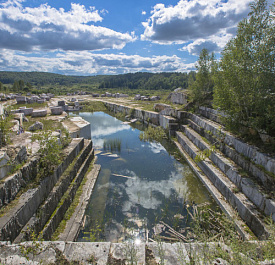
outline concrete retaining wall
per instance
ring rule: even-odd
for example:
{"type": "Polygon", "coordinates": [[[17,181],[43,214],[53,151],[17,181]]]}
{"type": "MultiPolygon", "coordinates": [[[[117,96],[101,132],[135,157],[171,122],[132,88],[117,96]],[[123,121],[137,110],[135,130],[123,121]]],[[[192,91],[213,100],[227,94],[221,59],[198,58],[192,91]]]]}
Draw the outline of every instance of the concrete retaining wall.
{"type": "Polygon", "coordinates": [[[170,99],[172,103],[179,104],[184,105],[182,104],[187,104],[187,95],[184,93],[176,92],[172,92],[171,95],[171,99],[170,99]]]}
{"type": "Polygon", "coordinates": [[[3,184],[1,184],[0,189],[0,207],[10,202],[14,199],[21,188],[25,186],[28,181],[35,178],[38,172],[37,164],[38,160],[35,156],[18,171],[5,179],[3,184]]]}
{"type": "Polygon", "coordinates": [[[87,171],[93,158],[94,158],[94,151],[92,150],[81,167],[77,173],[77,175],[70,186],[67,192],[67,196],[63,195],[65,196],[64,201],[61,199],[63,203],[56,209],[55,213],[51,218],[49,222],[45,227],[42,232],[42,236],[44,240],[49,240],[64,217],[65,214],[68,209],[73,201],[76,193],[83,179],[83,178],[87,171]]]}
{"type": "MultiPolygon", "coordinates": [[[[219,191],[226,199],[232,206],[233,208],[237,208],[238,212],[240,216],[247,224],[256,236],[260,238],[267,238],[269,234],[265,227],[265,226],[259,217],[259,213],[255,210],[255,206],[244,197],[243,193],[235,192],[236,186],[221,174],[212,164],[208,158],[197,163],[200,168],[211,181],[219,191]]],[[[177,131],[177,140],[190,156],[194,160],[198,153],[198,149],[181,133],[177,131]]]]}
{"type": "MultiPolygon", "coordinates": [[[[233,161],[239,166],[248,172],[258,180],[258,182],[262,183],[267,190],[273,191],[274,189],[274,178],[268,174],[258,166],[249,159],[245,158],[242,154],[238,153],[235,149],[226,144],[220,144],[219,148],[222,153],[233,161]]],[[[212,144],[217,142],[217,137],[210,132],[211,131],[207,131],[202,127],[201,127],[195,123],[191,120],[188,120],[188,123],[191,128],[201,135],[203,135],[206,139],[212,143],[212,144]]]]}
{"type": "Polygon", "coordinates": [[[171,127],[168,125],[177,123],[177,120],[174,118],[161,113],[151,111],[147,111],[139,109],[132,109],[129,107],[121,105],[113,104],[115,103],[104,102],[104,103],[109,110],[115,113],[124,113],[126,117],[126,115],[131,115],[140,121],[145,123],[149,123],[154,125],[163,127],[164,129],[168,129],[171,127]]]}
{"type": "Polygon", "coordinates": [[[66,148],[68,150],[68,154],[62,163],[58,166],[53,175],[49,176],[42,180],[40,185],[36,188],[29,190],[21,196],[15,207],[9,210],[7,214],[0,218],[0,240],[3,241],[7,240],[12,241],[17,237],[21,230],[37,210],[39,206],[45,199],[48,195],[56,183],[59,178],[68,166],[77,155],[83,147],[84,143],[84,139],[73,139],[71,144],[66,148]]]}
{"type": "Polygon", "coordinates": [[[70,133],[71,138],[79,138],[83,137],[85,139],[91,139],[91,130],[90,123],[80,117],[73,117],[68,119],[74,124],[74,127],[72,128],[68,128],[66,124],[64,122],[62,123],[63,125],[70,133]]]}
{"type": "MultiPolygon", "coordinates": [[[[1,242],[0,262],[7,265],[22,264],[62,264],[81,264],[85,265],[92,264],[104,265],[119,264],[136,264],[134,265],[157,264],[173,265],[180,264],[230,264],[217,255],[218,251],[223,255],[226,253],[229,257],[233,254],[228,246],[220,242],[196,243],[185,243],[179,242],[171,244],[172,243],[157,242],[136,244],[132,243],[89,242],[61,242],[63,241],[49,242],[39,242],[39,251],[35,255],[29,254],[28,259],[22,255],[22,249],[33,249],[32,242],[26,242],[19,244],[15,244],[11,245],[6,242],[1,242]]],[[[242,260],[245,260],[246,264],[255,264],[255,261],[250,258],[248,253],[240,253],[242,260]]],[[[274,261],[268,260],[258,263],[262,265],[273,264],[274,261]]],[[[250,243],[254,244],[257,242],[253,241],[250,243]]]]}
{"type": "Polygon", "coordinates": [[[202,106],[200,106],[198,110],[199,113],[205,117],[213,121],[217,122],[221,124],[223,123],[222,118],[226,116],[223,112],[213,109],[202,106]]]}
{"type": "Polygon", "coordinates": [[[18,243],[22,241],[26,241],[31,240],[30,234],[33,230],[38,235],[49,219],[56,208],[62,197],[67,190],[72,181],[75,177],[81,166],[85,160],[92,149],[92,141],[85,140],[87,141],[86,145],[80,155],[77,159],[73,167],[67,175],[61,177],[57,185],[55,186],[42,206],[39,207],[38,212],[30,220],[25,226],[18,237],[16,238],[15,243],[18,243]]]}
{"type": "Polygon", "coordinates": [[[239,153],[248,158],[254,163],[259,165],[263,167],[268,171],[275,175],[275,159],[263,153],[262,153],[255,147],[243,142],[228,132],[225,131],[222,127],[215,124],[203,118],[191,113],[185,113],[186,116],[193,121],[199,126],[203,128],[205,130],[212,133],[214,135],[219,138],[221,138],[221,135],[224,135],[224,143],[230,146],[234,147],[235,150],[239,153]]]}
{"type": "MultiPolygon", "coordinates": [[[[247,197],[251,201],[257,206],[259,210],[263,212],[268,216],[272,216],[275,222],[275,202],[267,197],[270,196],[263,193],[253,180],[242,176],[239,172],[241,168],[237,168],[235,164],[216,151],[212,151],[210,157],[211,161],[224,173],[247,197]]],[[[206,143],[205,143],[201,137],[191,130],[186,126],[182,126],[184,132],[187,137],[201,150],[210,150],[210,146],[206,143]]]]}

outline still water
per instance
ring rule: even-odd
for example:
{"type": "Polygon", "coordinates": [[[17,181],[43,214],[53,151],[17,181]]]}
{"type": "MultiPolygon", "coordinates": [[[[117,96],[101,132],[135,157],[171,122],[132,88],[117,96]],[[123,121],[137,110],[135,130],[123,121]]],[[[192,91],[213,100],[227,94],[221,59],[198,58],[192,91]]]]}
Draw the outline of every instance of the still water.
{"type": "Polygon", "coordinates": [[[78,241],[99,241],[122,242],[133,240],[145,242],[164,231],[163,222],[179,231],[191,222],[186,208],[194,204],[209,203],[214,207],[215,203],[204,186],[200,182],[183,159],[175,158],[175,147],[169,141],[163,141],[162,144],[154,142],[144,142],[139,139],[141,125],[129,125],[103,112],[85,113],[78,114],[91,124],[91,135],[95,151],[98,158],[97,163],[102,166],[97,182],[86,211],[85,224],[79,235],[78,241]]]}

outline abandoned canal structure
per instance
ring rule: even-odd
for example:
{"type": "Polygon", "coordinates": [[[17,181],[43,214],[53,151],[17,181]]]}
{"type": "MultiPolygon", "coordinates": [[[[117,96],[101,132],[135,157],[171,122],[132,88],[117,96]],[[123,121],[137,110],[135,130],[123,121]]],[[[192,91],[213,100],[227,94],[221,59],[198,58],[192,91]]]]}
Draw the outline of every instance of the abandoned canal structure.
{"type": "MultiPolygon", "coordinates": [[[[130,161],[130,157],[137,147],[127,146],[127,160],[120,149],[124,142],[114,146],[115,153],[107,146],[108,142],[103,143],[103,139],[99,139],[95,145],[91,139],[89,118],[81,115],[70,118],[74,125],[68,128],[73,139],[63,151],[63,161],[57,166],[52,174],[47,176],[36,186],[29,186],[39,172],[38,158],[34,156],[18,170],[2,179],[0,189],[0,204],[2,208],[0,220],[1,262],[5,260],[9,264],[18,264],[25,261],[22,255],[22,244],[26,248],[33,243],[21,243],[27,241],[37,240],[46,240],[40,243],[41,251],[33,258],[34,262],[44,260],[48,262],[56,262],[59,251],[69,260],[78,260],[91,265],[88,260],[93,256],[99,264],[112,264],[109,259],[123,261],[130,251],[125,251],[124,241],[129,233],[125,227],[121,229],[122,233],[112,232],[112,226],[116,231],[120,229],[119,220],[112,223],[112,216],[108,218],[110,224],[107,238],[109,242],[94,243],[77,241],[89,241],[93,234],[89,233],[91,226],[85,233],[85,226],[97,219],[92,214],[106,216],[106,204],[108,189],[116,186],[110,201],[114,204],[118,196],[124,201],[124,192],[131,199],[124,208],[113,212],[116,216],[120,211],[127,215],[128,226],[132,220],[142,233],[136,235],[135,239],[142,239],[136,246],[136,264],[147,264],[148,256],[158,258],[160,255],[158,242],[149,242],[150,234],[148,224],[154,216],[150,216],[148,209],[159,209],[161,195],[168,197],[177,194],[177,198],[181,203],[188,199],[182,195],[186,190],[186,184],[177,189],[169,181],[163,181],[164,186],[154,190],[158,181],[141,177],[131,169],[120,171],[130,161]],[[144,185],[151,187],[142,192],[130,188],[144,185]],[[108,185],[111,175],[118,181],[108,185]],[[89,207],[90,199],[94,199],[95,208],[89,207]],[[150,206],[141,201],[143,196],[148,204],[151,198],[150,206]],[[99,161],[109,163],[109,167],[99,163],[99,161]],[[89,208],[92,216],[86,215],[89,208]],[[97,207],[101,212],[93,213],[97,207]],[[90,239],[84,240],[88,233],[90,239]],[[121,190],[124,186],[129,190],[121,190]],[[97,150],[101,143],[101,150],[97,150]],[[51,243],[47,241],[55,239],[51,243]]],[[[225,130],[220,122],[219,115],[216,111],[201,106],[196,114],[177,110],[163,104],[156,104],[156,111],[147,111],[107,101],[102,101],[109,112],[115,114],[119,113],[146,124],[162,127],[168,131],[178,149],[187,162],[183,166],[175,160],[171,160],[171,174],[183,170],[193,173],[200,182],[196,187],[202,185],[204,195],[202,201],[191,200],[198,204],[211,197],[215,202],[235,224],[237,230],[244,240],[267,239],[270,232],[265,220],[269,216],[275,221],[274,179],[275,171],[275,159],[261,152],[255,147],[244,142],[225,130]],[[177,168],[172,168],[173,163],[177,168]]],[[[163,242],[163,249],[167,259],[167,264],[177,264],[180,247],[186,263],[190,261],[187,252],[187,245],[176,242],[172,244],[163,242]]],[[[125,123],[123,128],[119,127],[109,128],[112,133],[124,130],[135,130],[125,123]]],[[[151,152],[160,154],[163,147],[153,145],[155,149],[151,152]]],[[[176,176],[170,180],[178,186],[181,179],[176,176]]],[[[23,146],[18,153],[18,160],[27,150],[23,146]]],[[[110,206],[109,211],[113,211],[117,203],[110,206]]],[[[143,154],[148,148],[143,144],[143,154]]],[[[139,154],[132,161],[138,161],[139,154]]],[[[159,166],[165,166],[165,159],[159,166]]],[[[152,169],[147,175],[154,174],[152,169]]],[[[169,207],[178,207],[170,203],[169,207]]],[[[157,226],[151,224],[151,230],[157,226]]],[[[184,216],[183,212],[178,216],[184,216]]]]}

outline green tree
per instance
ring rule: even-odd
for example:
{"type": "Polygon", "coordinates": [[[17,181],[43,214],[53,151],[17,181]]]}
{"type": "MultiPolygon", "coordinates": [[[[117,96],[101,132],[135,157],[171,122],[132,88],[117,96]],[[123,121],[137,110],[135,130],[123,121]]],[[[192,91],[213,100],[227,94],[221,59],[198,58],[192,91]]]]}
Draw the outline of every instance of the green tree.
{"type": "Polygon", "coordinates": [[[22,90],[23,89],[25,85],[23,80],[19,80],[18,85],[19,83],[19,89],[22,90]]]}
{"type": "Polygon", "coordinates": [[[192,84],[190,88],[191,88],[191,96],[193,100],[199,104],[203,103],[204,100],[207,95],[213,92],[214,83],[213,79],[213,75],[215,71],[215,58],[214,53],[210,54],[209,54],[208,50],[204,48],[201,52],[198,60],[196,66],[197,70],[196,79],[192,84]]]}
{"type": "Polygon", "coordinates": [[[15,92],[19,90],[19,85],[18,81],[15,81],[12,87],[13,91],[15,91],[15,92]]]}
{"type": "Polygon", "coordinates": [[[220,70],[216,76],[215,82],[214,105],[218,107],[226,112],[227,116],[226,120],[228,125],[233,129],[238,130],[241,125],[246,125],[260,131],[265,131],[271,135],[275,135],[275,62],[274,53],[275,55],[274,5],[268,10],[266,0],[256,0],[251,5],[251,11],[246,19],[243,20],[239,23],[236,37],[230,40],[223,51],[220,63],[220,70]]]}
{"type": "Polygon", "coordinates": [[[39,155],[40,155],[39,164],[39,173],[37,178],[37,182],[38,182],[45,177],[52,174],[55,168],[61,161],[61,146],[59,143],[57,138],[53,136],[51,131],[46,131],[32,136],[32,141],[38,140],[40,147],[38,151],[39,155]]]}

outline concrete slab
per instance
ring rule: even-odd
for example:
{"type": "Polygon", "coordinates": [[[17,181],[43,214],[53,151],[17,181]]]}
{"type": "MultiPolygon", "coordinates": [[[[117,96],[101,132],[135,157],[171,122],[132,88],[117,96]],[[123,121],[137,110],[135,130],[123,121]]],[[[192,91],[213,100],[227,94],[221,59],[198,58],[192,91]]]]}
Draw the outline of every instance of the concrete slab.
{"type": "Polygon", "coordinates": [[[64,251],[64,255],[68,260],[73,261],[78,261],[82,263],[80,264],[92,264],[103,265],[108,264],[107,262],[108,258],[108,254],[110,250],[111,243],[109,242],[99,242],[101,243],[93,242],[86,243],[84,242],[66,242],[65,250],[64,251]],[[97,263],[92,263],[92,261],[94,261],[97,263]]]}
{"type": "Polygon", "coordinates": [[[108,263],[106,264],[128,264],[145,265],[145,245],[144,243],[138,244],[139,245],[130,242],[128,243],[122,243],[124,244],[118,243],[112,243],[108,259],[108,263]]]}
{"type": "Polygon", "coordinates": [[[59,240],[69,241],[73,241],[77,240],[78,235],[83,222],[87,205],[88,204],[95,184],[100,170],[101,166],[97,164],[95,164],[93,168],[87,175],[87,180],[82,190],[83,191],[81,196],[79,200],[79,203],[70,219],[70,220],[67,221],[66,226],[63,232],[59,235],[59,240]]]}
{"type": "Polygon", "coordinates": [[[174,244],[159,242],[155,242],[157,243],[148,243],[147,246],[146,252],[147,264],[153,264],[154,260],[156,263],[154,264],[163,264],[167,265],[182,264],[189,264],[190,261],[185,246],[185,244],[181,243],[174,243],[174,244]]]}
{"type": "Polygon", "coordinates": [[[47,114],[47,109],[42,109],[40,110],[34,110],[31,115],[33,117],[45,117],[47,114]]]}

